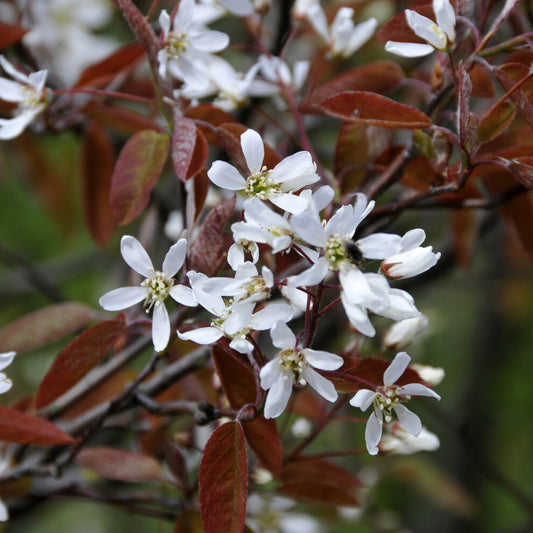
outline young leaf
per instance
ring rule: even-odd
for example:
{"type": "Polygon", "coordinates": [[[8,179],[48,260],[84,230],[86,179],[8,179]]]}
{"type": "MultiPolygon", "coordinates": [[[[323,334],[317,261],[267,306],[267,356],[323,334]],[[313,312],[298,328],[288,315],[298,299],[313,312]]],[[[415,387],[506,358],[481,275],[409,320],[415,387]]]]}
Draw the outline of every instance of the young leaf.
{"type": "Polygon", "coordinates": [[[217,428],[206,445],[199,469],[199,498],[203,524],[205,533],[242,533],[246,514],[247,486],[247,469],[246,450],[243,431],[241,426],[238,422],[230,421],[217,428]]]}
{"type": "Polygon", "coordinates": [[[61,430],[49,421],[42,418],[31,416],[16,410],[0,406],[0,440],[22,444],[45,445],[59,445],[70,444],[76,441],[71,436],[61,430]]]}
{"type": "Polygon", "coordinates": [[[207,141],[211,144],[218,144],[218,137],[214,130],[216,128],[211,128],[201,123],[206,123],[216,127],[221,126],[227,123],[238,123],[239,121],[231,114],[217,107],[207,103],[205,103],[190,107],[185,111],[185,116],[196,121],[198,121],[197,126],[203,133],[207,141]]]}
{"type": "Polygon", "coordinates": [[[223,339],[212,348],[213,359],[217,372],[230,405],[234,409],[238,409],[246,404],[255,402],[257,394],[257,386],[254,372],[246,357],[233,351],[228,345],[227,340],[223,339]]]}
{"type": "Polygon", "coordinates": [[[100,246],[104,245],[111,236],[115,227],[109,198],[114,162],[114,151],[110,140],[106,133],[104,128],[95,122],[91,122],[84,134],[81,155],[81,186],[85,220],[92,237],[100,246]]]}
{"type": "Polygon", "coordinates": [[[235,205],[235,196],[233,198],[217,205],[207,216],[202,224],[192,245],[189,249],[188,264],[188,268],[204,273],[209,276],[213,276],[220,267],[224,259],[224,254],[226,247],[222,231],[223,227],[227,224],[233,214],[235,205]]]}
{"type": "Polygon", "coordinates": [[[421,129],[432,125],[431,119],[421,111],[407,105],[396,102],[379,94],[361,91],[340,93],[322,102],[321,107],[326,113],[347,120],[356,121],[371,125],[387,128],[412,129],[421,129]]]}
{"type": "Polygon", "coordinates": [[[51,305],[24,316],[0,330],[0,345],[3,351],[15,351],[19,353],[43,346],[79,329],[94,318],[94,310],[82,303],[69,302],[51,305]]]}
{"type": "Polygon", "coordinates": [[[480,142],[483,143],[487,142],[495,138],[499,135],[504,132],[514,119],[516,115],[516,103],[510,102],[507,100],[499,100],[488,109],[481,118],[478,130],[478,137],[480,142]]]}
{"type": "Polygon", "coordinates": [[[36,407],[39,409],[47,405],[67,391],[81,379],[95,366],[102,360],[109,351],[124,329],[124,320],[109,320],[94,325],[77,337],[59,353],[52,366],[45,376],[39,388],[36,399],[36,407]]]}
{"type": "Polygon", "coordinates": [[[207,142],[203,134],[196,126],[194,121],[175,112],[174,115],[174,128],[171,151],[174,168],[179,179],[184,182],[192,178],[203,168],[208,156],[208,149],[207,142]]]}
{"type": "Polygon", "coordinates": [[[170,141],[168,135],[149,130],[144,130],[133,135],[124,146],[118,158],[112,178],[110,200],[115,220],[121,225],[127,224],[134,220],[144,209],[148,203],[150,194],[161,173],[167,158],[170,141]]]}
{"type": "Polygon", "coordinates": [[[186,218],[187,228],[190,232],[195,225],[203,210],[209,188],[210,181],[207,175],[207,171],[203,168],[195,177],[192,188],[187,196],[186,213],[186,218]]]}
{"type": "Polygon", "coordinates": [[[84,69],[74,87],[76,88],[90,86],[105,86],[119,74],[134,68],[144,56],[144,49],[142,45],[136,42],[125,45],[104,59],[84,69]]]}
{"type": "Polygon", "coordinates": [[[266,419],[262,417],[249,422],[244,422],[242,427],[247,441],[250,447],[263,466],[269,470],[275,477],[279,479],[281,471],[283,456],[283,451],[281,445],[276,423],[274,419],[266,419]]]}
{"type": "Polygon", "coordinates": [[[165,481],[165,477],[161,466],[152,456],[140,453],[135,453],[115,448],[107,447],[92,447],[90,448],[84,448],[76,457],[76,463],[84,467],[94,471],[104,478],[127,482],[136,482],[165,481]]]}

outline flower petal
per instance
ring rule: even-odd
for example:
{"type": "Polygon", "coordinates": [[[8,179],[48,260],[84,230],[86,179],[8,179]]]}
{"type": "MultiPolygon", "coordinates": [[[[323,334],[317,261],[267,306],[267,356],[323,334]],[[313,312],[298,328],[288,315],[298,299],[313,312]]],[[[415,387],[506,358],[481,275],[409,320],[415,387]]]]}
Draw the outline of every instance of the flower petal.
{"type": "Polygon", "coordinates": [[[324,247],[327,241],[327,236],[319,220],[316,219],[307,213],[302,213],[291,218],[291,224],[294,230],[299,236],[302,239],[308,243],[315,246],[324,247]]]}
{"type": "Polygon", "coordinates": [[[323,370],[335,370],[341,367],[344,362],[343,358],[338,355],[329,352],[311,349],[307,348],[307,349],[302,350],[305,355],[306,359],[310,365],[316,368],[323,370]]]}
{"type": "Polygon", "coordinates": [[[121,253],[126,263],[134,270],[145,277],[148,278],[152,277],[154,272],[153,266],[149,256],[139,241],[134,236],[124,235],[121,240],[121,253]]]}
{"type": "Polygon", "coordinates": [[[349,402],[352,406],[360,408],[362,411],[366,411],[374,401],[376,396],[376,392],[368,389],[360,389],[355,395],[349,402]]]}
{"type": "Polygon", "coordinates": [[[260,373],[261,387],[265,390],[270,389],[276,380],[281,377],[282,379],[282,372],[277,357],[266,364],[261,368],[260,373]]]}
{"type": "Polygon", "coordinates": [[[365,258],[370,259],[384,259],[401,251],[401,244],[402,240],[399,235],[383,233],[375,233],[357,240],[356,244],[359,248],[365,258]]]}
{"type": "Polygon", "coordinates": [[[290,397],[292,390],[293,381],[292,376],[288,371],[280,374],[279,378],[274,382],[267,395],[264,410],[264,417],[268,419],[271,418],[275,418],[282,414],[286,407],[290,397]]]}
{"type": "Polygon", "coordinates": [[[210,180],[215,184],[222,188],[230,190],[241,190],[245,188],[246,182],[237,169],[225,161],[218,160],[213,162],[207,173],[210,180]]]}
{"type": "Polygon", "coordinates": [[[198,302],[192,289],[181,284],[177,284],[172,287],[169,292],[170,296],[176,301],[181,304],[186,306],[193,307],[197,306],[198,302]]]}
{"type": "Polygon", "coordinates": [[[175,276],[175,275],[182,266],[184,262],[187,249],[187,239],[181,239],[173,245],[172,245],[166,255],[162,266],[163,272],[166,276],[170,278],[175,276]]]}
{"type": "Polygon", "coordinates": [[[137,286],[135,287],[122,287],[108,292],[101,297],[99,301],[100,306],[108,311],[119,311],[130,307],[144,300],[147,295],[147,290],[145,287],[137,286]]]}
{"type": "Polygon", "coordinates": [[[295,276],[292,276],[287,279],[288,286],[293,287],[313,286],[318,284],[323,281],[327,274],[329,269],[327,260],[322,256],[316,263],[306,270],[295,276]]]}
{"type": "Polygon", "coordinates": [[[0,356],[0,370],[2,370],[9,366],[13,360],[14,356],[15,358],[16,352],[14,351],[9,351],[11,352],[1,353],[0,356]]]}
{"type": "Polygon", "coordinates": [[[395,357],[384,373],[383,380],[384,385],[387,386],[394,384],[405,371],[407,368],[411,359],[409,355],[405,352],[399,352],[395,357]]]}
{"type": "Polygon", "coordinates": [[[250,173],[259,172],[262,168],[264,157],[264,146],[263,141],[259,133],[251,129],[249,129],[242,134],[240,139],[244,157],[245,157],[250,173]]]}
{"type": "Polygon", "coordinates": [[[413,383],[411,384],[407,384],[401,387],[401,395],[418,396],[426,396],[435,398],[440,401],[441,397],[436,392],[429,388],[421,384],[417,383],[413,383]]]}
{"type": "Polygon", "coordinates": [[[335,402],[338,398],[338,394],[333,384],[332,383],[310,367],[307,367],[302,373],[303,378],[307,381],[312,388],[325,399],[331,402],[335,402]]]}
{"type": "Polygon", "coordinates": [[[428,44],[388,41],[385,45],[385,50],[391,53],[405,57],[413,58],[416,57],[422,57],[431,54],[436,50],[432,46],[428,44]]]}
{"type": "Polygon", "coordinates": [[[213,327],[205,327],[192,330],[190,330],[182,333],[178,331],[177,332],[178,337],[183,340],[189,340],[199,344],[205,345],[214,343],[224,335],[221,330],[217,328],[213,327]]]}
{"type": "Polygon", "coordinates": [[[419,417],[404,406],[400,404],[394,407],[399,422],[403,428],[414,436],[416,436],[420,433],[422,429],[422,425],[421,421],[419,417]]]}
{"type": "Polygon", "coordinates": [[[293,348],[296,346],[296,338],[294,334],[290,328],[284,322],[279,321],[275,325],[271,330],[270,333],[272,340],[273,345],[281,350],[293,348]]]}
{"type": "Polygon", "coordinates": [[[382,432],[383,428],[383,424],[376,416],[374,412],[370,416],[367,423],[365,431],[365,440],[367,447],[367,449],[370,455],[376,455],[378,452],[378,445],[381,439],[382,432]]]}
{"type": "Polygon", "coordinates": [[[167,346],[170,338],[170,322],[167,310],[163,302],[155,304],[152,319],[152,338],[155,350],[159,352],[163,351],[167,346]]]}
{"type": "Polygon", "coordinates": [[[446,37],[440,28],[438,28],[432,20],[422,15],[415,11],[407,9],[405,12],[405,16],[408,24],[415,33],[420,37],[425,40],[436,49],[442,50],[446,47],[447,43],[446,37]]]}
{"type": "Polygon", "coordinates": [[[271,329],[278,321],[287,322],[293,318],[294,311],[289,305],[282,303],[278,304],[272,304],[267,306],[256,313],[253,314],[250,323],[251,328],[261,331],[271,329]]]}
{"type": "Polygon", "coordinates": [[[438,26],[446,33],[450,42],[455,41],[455,11],[449,0],[433,0],[433,8],[438,26]]]}

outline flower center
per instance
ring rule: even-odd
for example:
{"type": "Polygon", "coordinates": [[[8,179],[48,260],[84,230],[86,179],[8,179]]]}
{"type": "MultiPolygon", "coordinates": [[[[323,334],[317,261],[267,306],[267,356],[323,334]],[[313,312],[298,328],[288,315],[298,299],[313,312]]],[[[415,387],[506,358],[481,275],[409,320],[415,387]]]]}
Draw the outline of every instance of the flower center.
{"type": "Polygon", "coordinates": [[[255,294],[264,294],[266,298],[270,292],[269,288],[267,287],[265,279],[261,276],[255,276],[246,284],[245,284],[243,288],[246,292],[243,298],[247,298],[255,294]]]}
{"type": "Polygon", "coordinates": [[[162,303],[167,297],[175,281],[171,278],[169,279],[166,275],[159,271],[155,271],[153,277],[145,279],[141,284],[141,286],[147,287],[147,294],[144,303],[144,307],[147,312],[151,309],[153,305],[162,303]]]}
{"type": "Polygon", "coordinates": [[[374,400],[374,410],[383,412],[383,417],[386,423],[390,423],[393,418],[392,412],[393,408],[403,401],[410,399],[410,397],[398,394],[398,387],[391,385],[392,386],[385,387],[380,391],[378,391],[374,400]]]}
{"type": "Polygon", "coordinates": [[[445,33],[437,24],[433,23],[431,26],[432,31],[436,34],[438,40],[442,42],[442,46],[438,47],[436,48],[440,50],[445,50],[448,44],[448,39],[446,34],[445,33]]]}
{"type": "Polygon", "coordinates": [[[324,252],[325,256],[328,261],[330,265],[330,270],[336,270],[340,268],[342,264],[349,260],[349,258],[344,241],[339,235],[332,235],[328,240],[325,246],[324,252]]]}
{"type": "Polygon", "coordinates": [[[263,200],[267,199],[272,193],[280,192],[280,184],[274,181],[270,178],[271,170],[269,170],[264,165],[260,171],[252,173],[248,178],[246,183],[245,192],[248,196],[255,196],[263,200]]]}
{"type": "Polygon", "coordinates": [[[176,30],[169,33],[168,38],[167,48],[169,55],[170,55],[176,58],[183,54],[189,45],[189,41],[186,35],[183,31],[176,30]]]}
{"type": "Polygon", "coordinates": [[[307,362],[304,353],[297,349],[286,349],[279,353],[279,364],[284,370],[288,371],[293,375],[295,382],[305,386],[306,382],[301,376],[301,375],[307,366],[307,362]]]}

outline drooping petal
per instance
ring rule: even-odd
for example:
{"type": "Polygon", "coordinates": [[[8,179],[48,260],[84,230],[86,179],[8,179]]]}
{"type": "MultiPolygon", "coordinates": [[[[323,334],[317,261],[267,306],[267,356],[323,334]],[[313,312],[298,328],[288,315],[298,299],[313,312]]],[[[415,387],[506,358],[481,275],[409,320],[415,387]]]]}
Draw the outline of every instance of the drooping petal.
{"type": "Polygon", "coordinates": [[[352,304],[346,297],[344,292],[341,292],[341,300],[346,314],[351,324],[357,331],[366,336],[373,337],[376,333],[375,329],[370,321],[366,312],[361,306],[352,304]]]}
{"type": "Polygon", "coordinates": [[[290,276],[287,281],[289,287],[297,287],[314,286],[323,281],[327,274],[329,269],[327,260],[322,256],[316,263],[306,270],[295,276],[290,276]]]}
{"type": "Polygon", "coordinates": [[[108,311],[119,311],[130,307],[144,300],[147,295],[147,290],[145,287],[137,286],[135,287],[124,287],[112,290],[103,295],[99,300],[101,307],[108,311]]]}
{"type": "Polygon", "coordinates": [[[376,396],[376,392],[368,389],[360,389],[355,395],[349,402],[352,406],[360,408],[362,411],[366,411],[374,401],[376,396]]]}
{"type": "Polygon", "coordinates": [[[328,380],[310,367],[307,367],[302,373],[303,377],[313,389],[325,399],[331,402],[335,402],[338,398],[338,394],[333,384],[328,380]]]}
{"type": "Polygon", "coordinates": [[[282,377],[282,371],[277,358],[275,358],[267,363],[261,368],[260,373],[261,386],[265,391],[271,388],[276,380],[282,377]]]}
{"type": "Polygon", "coordinates": [[[181,284],[177,284],[170,289],[169,294],[174,300],[183,305],[191,307],[194,307],[198,305],[198,302],[192,289],[181,284]]]}
{"type": "Polygon", "coordinates": [[[163,272],[166,276],[170,278],[175,276],[175,275],[182,266],[184,262],[187,249],[187,239],[181,239],[173,245],[172,245],[166,255],[162,266],[163,272]]]}
{"type": "Polygon", "coordinates": [[[341,367],[344,362],[343,358],[338,355],[329,352],[311,349],[307,348],[307,349],[302,350],[305,355],[307,362],[312,366],[319,369],[324,370],[335,370],[341,367]]]}
{"type": "Polygon", "coordinates": [[[367,423],[365,431],[365,440],[368,452],[371,455],[376,455],[378,452],[378,445],[381,439],[382,432],[383,428],[382,422],[377,418],[374,412],[370,416],[367,423]]]}
{"type": "Polygon", "coordinates": [[[254,347],[244,336],[235,336],[231,341],[229,345],[231,348],[242,354],[249,354],[253,351],[254,347]]]}
{"type": "Polygon", "coordinates": [[[183,340],[189,340],[199,344],[205,345],[214,343],[224,335],[221,330],[217,328],[213,327],[205,327],[183,332],[177,331],[178,337],[183,340]]]}
{"type": "Polygon", "coordinates": [[[246,182],[237,169],[225,161],[218,160],[213,162],[207,173],[210,180],[215,184],[222,188],[230,190],[240,190],[245,188],[246,182]]]}
{"type": "Polygon", "coordinates": [[[152,338],[155,350],[159,352],[163,351],[167,346],[170,338],[170,322],[167,310],[163,302],[155,304],[152,319],[152,338]]]}
{"type": "Polygon", "coordinates": [[[387,386],[394,384],[405,371],[407,368],[411,359],[409,355],[405,352],[399,352],[395,357],[384,373],[383,380],[384,385],[387,386]]]}
{"type": "Polygon", "coordinates": [[[419,417],[404,406],[399,404],[393,408],[396,414],[399,422],[403,428],[414,436],[416,436],[420,433],[422,429],[422,425],[421,421],[419,417]]]}
{"type": "Polygon", "coordinates": [[[412,384],[407,384],[401,387],[401,394],[411,396],[424,396],[436,398],[438,400],[442,399],[436,392],[429,388],[419,383],[410,383],[412,384]]]}
{"type": "Polygon", "coordinates": [[[11,119],[0,119],[0,140],[10,140],[20,135],[23,131],[33,120],[38,113],[38,110],[28,110],[11,119]]]}
{"type": "Polygon", "coordinates": [[[284,373],[280,374],[279,378],[274,382],[267,395],[264,411],[264,417],[268,419],[271,418],[276,418],[282,414],[286,407],[292,391],[293,380],[292,376],[288,371],[284,373]]]}
{"type": "Polygon", "coordinates": [[[2,394],[10,390],[12,386],[12,382],[4,373],[0,373],[0,394],[2,394]]]}
{"type": "Polygon", "coordinates": [[[262,167],[264,158],[264,145],[261,136],[254,130],[248,128],[241,136],[241,144],[244,156],[251,174],[260,171],[262,167]]]}
{"type": "Polygon", "coordinates": [[[250,323],[251,328],[261,331],[271,329],[278,321],[287,322],[293,318],[294,311],[289,305],[282,303],[277,304],[272,304],[267,306],[256,313],[253,314],[250,323]]]}
{"type": "Polygon", "coordinates": [[[17,352],[13,351],[9,351],[11,352],[1,353],[0,356],[0,370],[2,370],[9,366],[13,360],[17,352]]]}
{"type": "Polygon", "coordinates": [[[455,38],[455,11],[449,0],[433,0],[433,8],[438,26],[446,33],[450,42],[454,42],[455,38]]]}
{"type": "Polygon", "coordinates": [[[272,340],[273,345],[278,348],[282,350],[293,348],[296,346],[296,338],[294,334],[290,328],[285,323],[280,321],[276,323],[274,327],[271,329],[270,333],[272,340]]]}
{"type": "Polygon", "coordinates": [[[121,253],[126,263],[134,270],[145,277],[148,278],[152,277],[154,272],[153,266],[149,256],[140,242],[134,236],[124,235],[121,240],[121,253]]]}
{"type": "Polygon", "coordinates": [[[385,45],[385,50],[391,53],[401,56],[410,58],[421,57],[428,55],[434,52],[435,48],[428,44],[388,41],[385,45]]]}

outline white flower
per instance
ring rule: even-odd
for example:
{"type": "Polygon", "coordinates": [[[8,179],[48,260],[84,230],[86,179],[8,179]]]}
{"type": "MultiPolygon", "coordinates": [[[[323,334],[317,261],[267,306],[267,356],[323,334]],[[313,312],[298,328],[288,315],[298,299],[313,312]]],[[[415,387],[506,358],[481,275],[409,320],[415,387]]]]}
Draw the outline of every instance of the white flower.
{"type": "Polygon", "coordinates": [[[207,29],[196,14],[197,6],[193,0],[182,0],[172,23],[172,30],[170,17],[166,10],[161,11],[159,21],[163,34],[164,48],[158,52],[159,72],[162,78],[166,78],[167,73],[192,86],[202,88],[209,84],[205,63],[209,60],[211,53],[222,51],[229,43],[229,38],[227,34],[207,29]]]}
{"type": "Polygon", "coordinates": [[[374,33],[378,24],[377,19],[371,18],[354,26],[353,20],[354,12],[353,8],[341,7],[338,11],[330,28],[328,28],[327,18],[321,6],[317,3],[312,3],[307,10],[307,17],[310,23],[321,38],[328,47],[329,51],[332,56],[340,56],[346,58],[350,56],[368,41],[374,33]]]}
{"type": "Polygon", "coordinates": [[[14,138],[21,134],[26,127],[34,120],[37,115],[43,112],[46,106],[46,92],[45,85],[48,72],[44,70],[32,73],[27,76],[15,69],[13,65],[0,54],[0,64],[5,72],[14,79],[12,80],[0,77],[0,98],[5,101],[18,104],[13,118],[9,119],[0,118],[0,140],[9,140],[14,138]]]}
{"type": "Polygon", "coordinates": [[[249,333],[255,330],[260,331],[271,329],[279,320],[287,322],[291,319],[294,313],[292,308],[284,303],[268,305],[254,314],[255,302],[247,300],[227,305],[222,297],[206,289],[206,284],[212,280],[204,274],[191,271],[187,273],[198,303],[216,317],[212,321],[210,326],[198,328],[184,332],[177,332],[181,339],[190,340],[199,344],[211,344],[223,337],[231,338],[230,347],[243,354],[251,353],[254,347],[246,338],[249,333]]]}
{"type": "MultiPolygon", "coordinates": [[[[1,498],[0,501],[0,522],[4,522],[8,520],[9,518],[8,508],[7,507],[2,500],[1,498]]],[[[3,459],[0,459],[0,474],[1,474],[6,470],[9,465],[9,462],[3,459]]]]}
{"type": "Polygon", "coordinates": [[[426,271],[434,266],[441,256],[440,252],[434,254],[431,246],[427,247],[417,247],[402,253],[388,257],[381,265],[381,270],[389,279],[401,279],[416,276],[426,271]]]}
{"type": "Polygon", "coordinates": [[[303,439],[308,437],[311,433],[313,427],[311,422],[306,418],[300,417],[292,424],[291,428],[291,432],[296,438],[303,439]]]}
{"type": "Polygon", "coordinates": [[[254,11],[254,7],[251,0],[199,0],[199,2],[196,6],[195,15],[197,20],[205,24],[208,24],[230,13],[237,16],[244,17],[251,15],[254,11]]]}
{"type": "Polygon", "coordinates": [[[196,306],[197,302],[191,289],[183,285],[175,283],[173,278],[184,263],[187,246],[186,239],[181,239],[170,248],[163,261],[162,271],[154,270],[151,260],[140,242],[132,236],[123,236],[121,240],[121,253],[126,263],[134,270],[146,278],[140,286],[118,288],[103,295],[99,300],[100,306],[109,311],[119,311],[132,306],[144,300],[144,306],[147,312],[153,307],[152,332],[152,337],[155,350],[159,352],[165,349],[170,339],[170,319],[164,301],[169,296],[179,303],[188,306],[196,306]]]}
{"type": "Polygon", "coordinates": [[[408,346],[417,335],[426,329],[428,324],[428,320],[426,316],[422,314],[416,317],[404,319],[397,322],[390,326],[383,336],[383,343],[389,350],[398,352],[408,346]]]}
{"type": "Polygon", "coordinates": [[[445,370],[440,367],[435,367],[427,365],[417,363],[410,366],[420,375],[420,376],[425,382],[433,386],[437,385],[444,379],[445,375],[445,370]]]}
{"type": "MultiPolygon", "coordinates": [[[[4,353],[0,353],[0,370],[4,369],[11,364],[16,353],[17,352],[11,351],[4,353]]],[[[4,373],[0,372],[0,394],[4,393],[11,389],[12,385],[12,382],[4,373]]]]}
{"type": "Polygon", "coordinates": [[[413,396],[429,396],[440,400],[440,396],[427,387],[419,383],[413,383],[402,386],[394,385],[407,368],[411,359],[407,353],[399,352],[384,373],[383,380],[383,386],[374,391],[367,389],[360,389],[350,401],[350,404],[364,411],[373,404],[373,411],[370,416],[365,431],[365,438],[367,449],[370,455],[378,454],[378,447],[382,434],[384,421],[389,424],[393,418],[392,413],[393,409],[401,426],[413,436],[419,435],[422,429],[422,425],[418,416],[406,408],[402,403],[408,400],[413,396]]]}
{"type": "Polygon", "coordinates": [[[386,427],[388,430],[383,436],[379,445],[379,449],[382,453],[402,455],[410,455],[422,451],[436,451],[440,446],[440,441],[438,436],[423,427],[418,435],[414,436],[401,427],[399,423],[395,423],[386,427]]]}
{"type": "Polygon", "coordinates": [[[414,11],[407,9],[405,12],[406,19],[408,24],[415,34],[425,40],[428,44],[388,41],[385,46],[386,50],[392,53],[406,57],[419,57],[427,55],[436,50],[445,51],[455,40],[455,14],[454,9],[449,0],[433,0],[433,9],[436,19],[436,23],[414,11]]]}
{"type": "Polygon", "coordinates": [[[296,337],[284,322],[279,322],[271,329],[271,334],[273,345],[281,350],[274,359],[265,365],[260,372],[261,386],[264,390],[268,390],[264,411],[265,418],[274,418],[279,416],[285,409],[291,394],[294,382],[303,385],[309,383],[313,389],[330,402],[336,401],[338,395],[332,383],[313,369],[317,368],[323,370],[337,370],[343,363],[343,359],[339,356],[328,352],[313,350],[308,348],[302,349],[298,348],[296,337]]]}
{"type": "Polygon", "coordinates": [[[256,131],[249,129],[241,135],[241,146],[249,171],[247,178],[243,178],[237,169],[226,162],[220,160],[214,161],[208,172],[209,179],[219,187],[234,191],[242,190],[249,196],[254,196],[264,200],[268,200],[282,209],[291,213],[301,212],[308,206],[305,199],[289,193],[311,184],[320,179],[316,172],[316,167],[309,152],[301,151],[285,158],[271,170],[263,166],[264,152],[264,146],[261,137],[256,131]]]}

